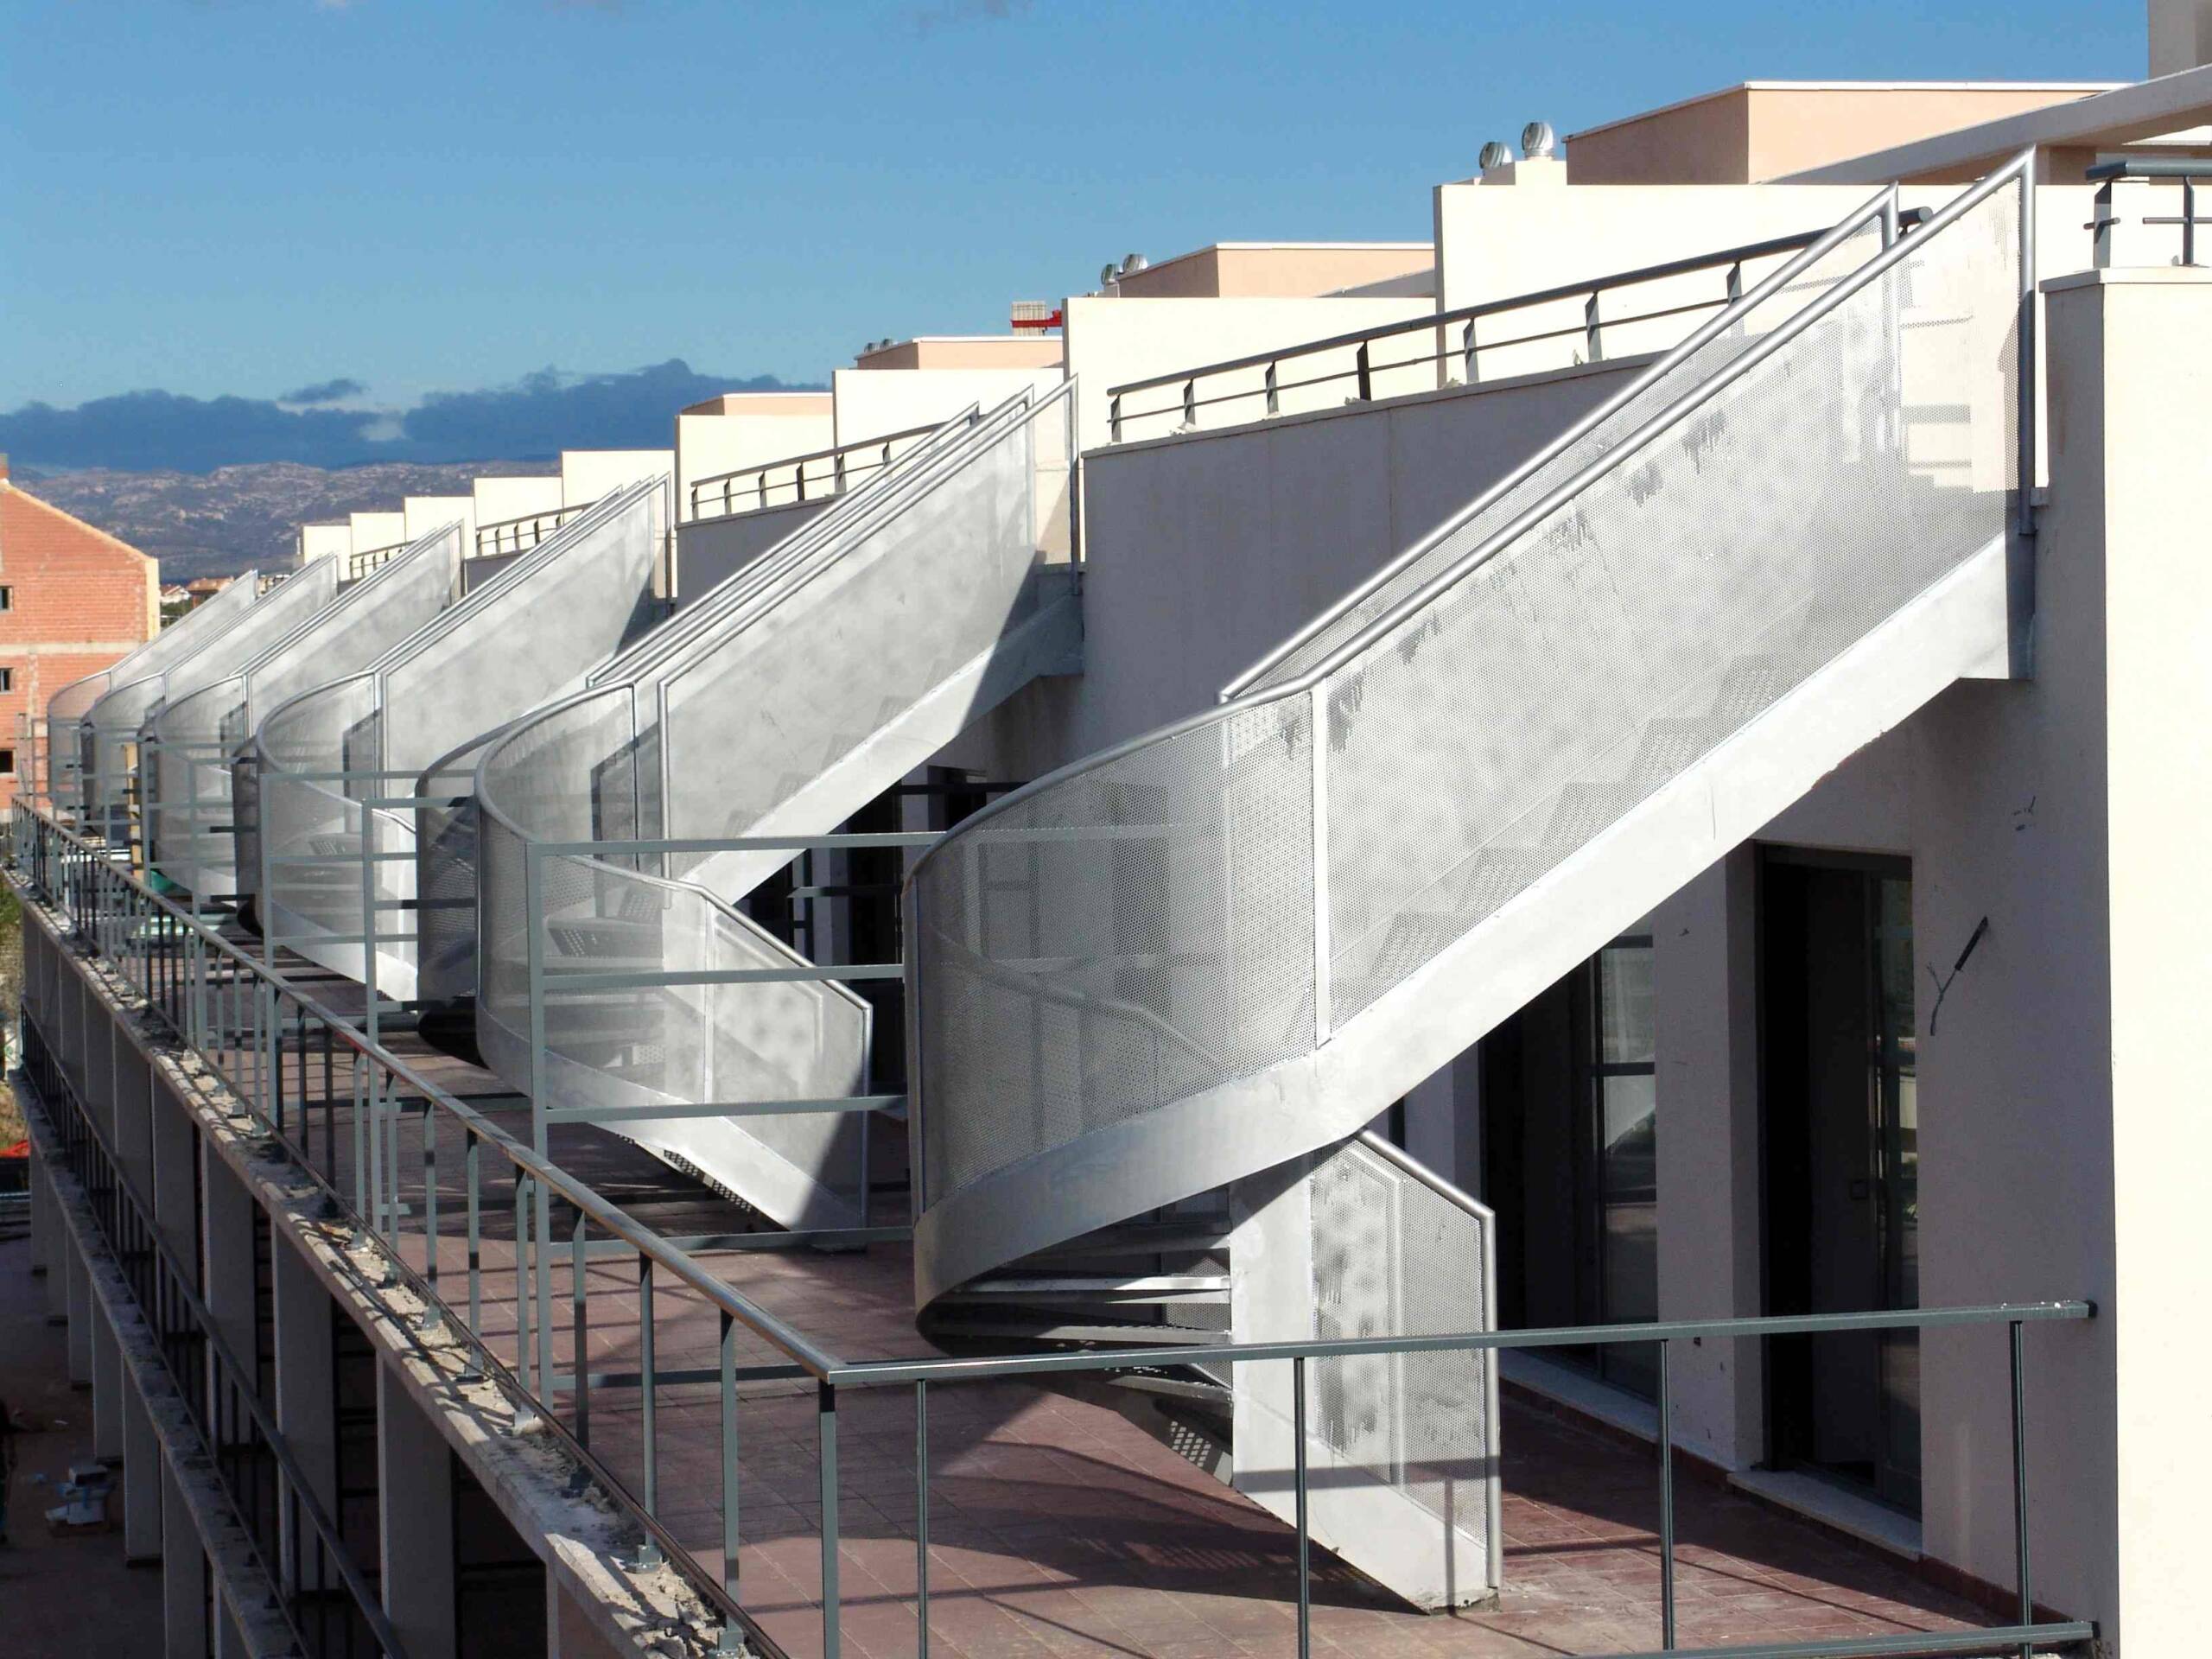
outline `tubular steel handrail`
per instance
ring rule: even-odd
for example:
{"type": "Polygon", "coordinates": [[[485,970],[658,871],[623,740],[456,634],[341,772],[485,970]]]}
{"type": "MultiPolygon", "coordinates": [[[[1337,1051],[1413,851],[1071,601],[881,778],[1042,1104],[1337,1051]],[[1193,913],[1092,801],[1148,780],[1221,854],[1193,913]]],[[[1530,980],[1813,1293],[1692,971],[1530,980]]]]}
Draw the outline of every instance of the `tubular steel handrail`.
{"type": "MultiPolygon", "coordinates": [[[[1300,1408],[1312,1362],[1357,1356],[1585,1347],[1599,1343],[1649,1342],[1659,1348],[1662,1588],[1667,1649],[1673,1652],[1674,1481],[1667,1352],[1670,1342],[2005,1325],[2010,1334],[2018,1624],[2001,1627],[1805,1644],[1804,1655],[1942,1656],[2094,1639],[2093,1623],[2035,1620],[2028,1541],[2024,1327],[2094,1317],[2088,1301],[2049,1301],[1871,1313],[1376,1337],[853,1362],[830,1353],[707,1272],[689,1254],[357,1032],[321,1001],[208,929],[41,810],[28,808],[16,817],[10,843],[16,880],[58,906],[76,932],[124,975],[137,961],[148,1001],[177,1034],[215,1065],[251,1122],[284,1146],[337,1214],[352,1217],[359,1245],[380,1250],[391,1276],[423,1300],[425,1328],[452,1327],[477,1367],[605,1485],[628,1518],[725,1619],[724,1651],[740,1630],[759,1653],[779,1653],[737,1604],[736,1386],[740,1380],[814,1379],[822,1517],[823,1652],[841,1655],[839,1390],[910,1386],[915,1393],[917,1606],[923,1651],[926,1652],[930,1604],[928,1402],[931,1387],[1198,1364],[1289,1363],[1300,1408]],[[658,1519],[652,1400],[659,1387],[720,1382],[724,1574],[708,1571],[658,1519]],[[419,1268],[400,1251],[399,1122],[408,1110],[459,1122],[465,1138],[470,1229],[467,1317],[442,1293],[434,1250],[419,1268]],[[640,1370],[626,1373],[560,1371],[554,1367],[544,1273],[552,1253],[567,1255],[576,1283],[583,1263],[618,1254],[638,1261],[640,1370]],[[503,1364],[480,1337],[479,1155],[486,1146],[516,1170],[518,1367],[503,1364]],[[334,1127],[326,1116],[322,1146],[332,1173],[319,1166],[306,1088],[313,1033],[327,1058],[343,1052],[357,1071],[355,1190],[351,1198],[334,1178],[334,1127]],[[699,1372],[658,1365],[652,1338],[655,1285],[664,1274],[709,1301],[720,1321],[716,1366],[699,1372]],[[645,1432],[640,1496],[590,1451],[588,1396],[605,1389],[639,1389],[645,1432]],[[530,1212],[534,1189],[559,1194],[576,1212],[566,1242],[539,1230],[537,1331],[529,1330],[530,1212]],[[736,1336],[741,1327],[769,1343],[787,1363],[741,1366],[736,1336]],[[552,1402],[564,1387],[574,1397],[574,1427],[560,1421],[552,1402]],[[296,1103],[285,1092],[296,1076],[302,1086],[296,1103]]],[[[1299,1529],[1299,1652],[1310,1652],[1310,1544],[1299,1529]]],[[[1293,1435],[1300,1516],[1309,1479],[1303,1434],[1293,1435]]],[[[426,1238],[438,1237],[436,1185],[425,1180],[426,1238]]],[[[588,1319],[580,1295],[573,1313],[580,1357],[588,1319]]],[[[422,1167],[435,1170],[435,1146],[426,1138],[422,1167]]],[[[1710,1649],[1777,1655],[1789,1648],[1710,1649]]]]}
{"type": "Polygon", "coordinates": [[[1527,458],[1269,651],[1224,686],[1218,697],[1224,703],[1238,696],[1269,670],[1441,543],[1445,539],[1641,395],[1645,389],[1719,335],[1738,318],[1772,296],[1827,253],[1872,223],[1902,226],[1897,209],[1897,186],[1885,188],[1727,308],[1662,355],[1624,386],[1541,446],[1527,458]]]}
{"type": "Polygon", "coordinates": [[[2112,265],[2113,226],[2124,221],[2115,210],[2115,184],[2171,181],[2179,182],[2182,210],[2178,215],[2143,215],[2139,222],[2145,226],[2180,226],[2181,251],[2177,263],[2183,267],[2196,267],[2196,226],[2212,222],[2212,217],[2200,217],[2196,210],[2197,181],[2212,179],[2212,159],[2101,155],[2084,173],[2085,179],[2099,186],[2094,199],[2094,216],[2087,226],[2093,233],[2094,265],[2100,270],[2112,265]]]}
{"type": "Polygon", "coordinates": [[[474,556],[480,558],[526,550],[541,543],[549,529],[556,529],[596,505],[596,501],[566,505],[476,525],[474,538],[474,556]],[[528,526],[526,541],[524,526],[528,526]],[[487,535],[492,543],[486,548],[487,535]]]}
{"type": "Polygon", "coordinates": [[[1127,382],[1109,388],[1109,441],[1122,442],[1127,423],[1174,416],[1192,423],[1199,408],[1264,398],[1268,415],[1278,413],[1281,393],[1351,379],[1357,383],[1356,402],[1373,402],[1376,373],[1435,364],[1443,386],[1446,364],[1460,364],[1467,386],[1478,384],[1480,353],[1554,340],[1580,338],[1592,364],[1604,360],[1604,331],[1732,305],[1743,296],[1743,268],[1747,262],[1809,248],[1834,233],[1826,226],[1479,302],[1127,382]],[[1609,318],[1601,314],[1600,296],[1630,287],[1716,270],[1727,272],[1724,295],[1609,318]],[[1585,300],[1583,317],[1573,324],[1491,340],[1478,339],[1475,325],[1483,319],[1541,308],[1579,297],[1585,300]],[[1377,363],[1371,350],[1379,342],[1426,334],[1438,336],[1454,324],[1463,328],[1459,346],[1377,363]],[[1278,378],[1282,364],[1349,347],[1357,353],[1352,367],[1287,382],[1278,378]],[[1264,367],[1263,385],[1200,397],[1199,385],[1209,378],[1264,367]],[[1122,412],[1123,396],[1168,386],[1180,387],[1180,401],[1172,406],[1122,412]]]}
{"type": "Polygon", "coordinates": [[[721,518],[764,510],[773,505],[793,505],[842,495],[856,475],[880,470],[893,463],[893,445],[926,437],[938,429],[939,423],[931,423],[876,436],[776,459],[695,479],[689,486],[690,522],[702,518],[702,499],[718,495],[720,507],[711,517],[721,518]],[[831,463],[830,486],[825,495],[809,496],[806,464],[823,460],[831,463]],[[793,491],[790,502],[772,503],[768,499],[772,490],[793,491]],[[771,484],[768,474],[787,468],[794,470],[792,479],[771,484]],[[856,467],[850,459],[874,451],[873,458],[856,467]],[[753,480],[751,492],[735,489],[738,480],[753,480]],[[739,505],[747,493],[754,499],[750,505],[739,505]]]}
{"type": "Polygon", "coordinates": [[[302,1637],[300,1599],[328,1593],[323,1567],[332,1568],[378,1649],[392,1659],[404,1659],[405,1649],[276,1422],[274,1413],[248,1381],[253,1374],[232,1349],[172,1249],[120,1173],[116,1153],[54,1054],[36,1016],[27,1004],[21,1012],[26,1040],[25,1071],[43,1106],[60,1098],[70,1116],[55,1130],[100,1232],[160,1344],[167,1370],[242,1521],[242,1530],[269,1583],[290,1592],[284,1608],[296,1637],[302,1637]],[[229,1452],[236,1446],[235,1418],[240,1409],[282,1475],[277,1502],[291,1505],[289,1528],[279,1516],[274,1560],[260,1526],[259,1494],[234,1485],[229,1452]],[[217,1398],[207,1398],[209,1378],[196,1375],[197,1364],[179,1365],[168,1314],[180,1310],[190,1321],[192,1346],[213,1358],[217,1398]],[[303,1518],[315,1541],[318,1582],[310,1592],[301,1555],[300,1522],[303,1518]]]}
{"type": "Polygon", "coordinates": [[[357,580],[398,556],[414,543],[411,537],[394,543],[363,551],[349,553],[347,562],[347,580],[357,580]]]}

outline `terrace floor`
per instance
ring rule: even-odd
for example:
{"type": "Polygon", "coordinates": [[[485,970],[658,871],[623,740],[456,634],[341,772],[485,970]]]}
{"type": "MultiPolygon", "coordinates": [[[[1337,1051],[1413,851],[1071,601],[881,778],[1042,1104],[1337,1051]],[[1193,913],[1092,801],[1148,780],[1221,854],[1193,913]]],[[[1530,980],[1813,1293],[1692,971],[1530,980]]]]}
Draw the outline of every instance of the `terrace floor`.
{"type": "MultiPolygon", "coordinates": [[[[933,1387],[930,1397],[930,1653],[969,1659],[1294,1654],[1296,1546],[1292,1530],[1131,1421],[1153,1403],[1094,1383],[1068,1389],[992,1382],[933,1387]]],[[[1319,1654],[1481,1656],[1632,1653],[1660,1647],[1657,1479],[1653,1454],[1509,1393],[1503,1407],[1504,1586],[1497,1605],[1424,1616],[1318,1551],[1313,1562],[1313,1647],[1319,1654]]],[[[1686,1648],[1896,1634],[1991,1623],[1973,1605],[1931,1588],[1906,1562],[1694,1478],[1677,1478],[1679,1642],[1686,1648]]],[[[817,1395],[810,1379],[762,1378],[740,1384],[740,1601],[765,1632],[797,1659],[823,1652],[817,1395]]],[[[838,1406],[841,1630],[845,1654],[874,1659],[917,1654],[914,1398],[908,1389],[842,1390],[838,1406]]],[[[913,1328],[907,1248],[880,1244],[863,1252],[727,1249],[699,1256],[710,1272],[848,1361],[934,1352],[913,1328]]],[[[760,1224],[709,1188],[604,1130],[562,1126],[550,1142],[554,1160],[664,1236],[741,1231],[760,1224]]],[[[715,1382],[682,1380],[656,1391],[660,1520],[711,1573],[722,1568],[721,1417],[715,1382]]],[[[481,1335],[494,1354],[512,1362],[517,1327],[512,1183],[503,1162],[482,1159],[481,1335]]],[[[637,1261],[629,1255],[596,1255],[586,1273],[588,1370],[634,1371],[639,1355],[637,1261]]],[[[698,1296],[664,1283],[656,1291],[657,1366],[713,1376],[720,1316],[698,1296]]],[[[309,1159],[352,1190],[353,1109],[341,1071],[327,1102],[317,1047],[286,1074],[311,1096],[309,1159]]],[[[438,1261],[444,1300],[467,1306],[462,1144],[448,1122],[436,1137],[438,1261]]],[[[589,1446],[635,1491],[642,1452],[639,1389],[609,1382],[589,1389],[589,1446]]],[[[424,1074],[528,1139],[528,1113],[493,1078],[396,1034],[391,1043],[424,1074]]],[[[419,1120],[410,1116],[400,1136],[406,1254],[424,1262],[419,1120]]],[[[572,1288],[564,1248],[552,1272],[556,1370],[573,1370],[572,1288]]],[[[761,1341],[741,1339],[740,1365],[772,1366],[783,1357],[761,1341]]]]}

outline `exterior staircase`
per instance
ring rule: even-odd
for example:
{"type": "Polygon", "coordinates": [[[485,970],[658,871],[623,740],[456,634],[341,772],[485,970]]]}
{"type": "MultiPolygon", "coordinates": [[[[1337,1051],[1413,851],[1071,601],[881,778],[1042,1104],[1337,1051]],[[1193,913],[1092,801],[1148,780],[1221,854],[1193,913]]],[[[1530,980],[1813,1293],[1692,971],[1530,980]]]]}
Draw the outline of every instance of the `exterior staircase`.
{"type": "Polygon", "coordinates": [[[602,1122],[717,1185],[786,1228],[842,1230],[863,1224],[867,1210],[866,1111],[896,1103],[870,1092],[874,1007],[740,907],[758,886],[791,862],[791,849],[715,848],[721,840],[827,835],[1033,678],[1079,667],[1080,620],[1066,506],[1073,390],[1066,385],[964,414],[684,609],[569,699],[540,710],[485,754],[478,777],[485,826],[480,885],[484,969],[475,1037],[485,1062],[547,1113],[602,1122]],[[698,982],[570,988],[571,981],[606,975],[702,975],[698,982]],[[531,844],[604,842],[588,853],[534,858],[531,844]],[[542,1042],[532,1042],[533,931],[542,1042]],[[618,842],[684,842],[673,850],[631,853],[618,842]],[[731,973],[774,975],[773,980],[729,982],[731,973]]]}
{"type": "MultiPolygon", "coordinates": [[[[1243,676],[1215,709],[1090,758],[998,801],[932,847],[907,883],[918,1309],[940,1335],[1130,1346],[1462,1332],[1493,1321],[1494,1239],[1487,1211],[1369,1132],[1388,1107],[1957,679],[2013,673],[2025,642],[2019,467],[2024,168],[2015,162],[1903,238],[1886,192],[1661,359],[1621,394],[1243,676]]],[[[1163,1366],[1160,1381],[1211,1414],[1238,1488],[1287,1517],[1297,1437],[1313,1471],[1313,1535],[1421,1605],[1476,1600],[1499,1584],[1495,1370],[1460,1351],[1316,1361],[1306,1420],[1294,1421],[1287,1362],[1163,1366]]]]}

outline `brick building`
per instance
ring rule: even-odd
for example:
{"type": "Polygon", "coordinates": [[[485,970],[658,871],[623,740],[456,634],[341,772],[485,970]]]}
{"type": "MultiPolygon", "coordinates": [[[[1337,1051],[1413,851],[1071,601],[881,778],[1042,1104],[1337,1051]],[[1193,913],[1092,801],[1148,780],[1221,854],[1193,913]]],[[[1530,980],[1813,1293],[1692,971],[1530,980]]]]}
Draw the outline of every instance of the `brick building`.
{"type": "Polygon", "coordinates": [[[159,562],[23,491],[9,479],[5,456],[0,456],[0,810],[12,804],[19,779],[33,775],[33,736],[48,697],[59,688],[107,666],[154,634],[159,626],[159,562]]]}

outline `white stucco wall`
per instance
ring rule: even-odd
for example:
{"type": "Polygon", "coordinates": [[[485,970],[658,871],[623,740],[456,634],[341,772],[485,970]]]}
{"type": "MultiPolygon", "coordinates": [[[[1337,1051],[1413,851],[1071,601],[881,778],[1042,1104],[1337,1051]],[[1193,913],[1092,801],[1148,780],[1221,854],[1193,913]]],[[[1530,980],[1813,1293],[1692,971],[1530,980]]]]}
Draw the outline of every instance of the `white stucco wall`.
{"type": "Polygon", "coordinates": [[[1041,391],[1059,384],[1064,375],[1058,367],[878,369],[837,369],[832,375],[835,443],[841,447],[944,421],[972,403],[987,410],[1027,386],[1041,391]]]}
{"type": "Polygon", "coordinates": [[[676,461],[680,518],[690,518],[691,485],[699,479],[829,448],[834,443],[834,420],[826,395],[812,393],[747,395],[732,412],[709,414],[682,413],[676,417],[676,461]]]}
{"type": "Polygon", "coordinates": [[[458,521],[462,526],[462,546],[466,549],[474,547],[474,502],[471,496],[408,496],[404,500],[404,539],[411,542],[444,525],[458,521]]]}
{"type": "Polygon", "coordinates": [[[675,462],[674,449],[656,450],[563,450],[561,456],[561,503],[563,506],[589,505],[611,493],[645,479],[672,474],[675,462]]]}
{"type": "Polygon", "coordinates": [[[558,474],[513,477],[480,477],[473,481],[474,522],[479,528],[534,513],[554,511],[563,505],[563,480],[558,474]]]}
{"type": "Polygon", "coordinates": [[[353,546],[352,525],[349,522],[334,524],[308,524],[301,525],[298,533],[299,557],[302,565],[315,558],[335,556],[342,557],[351,553],[353,546]]]}
{"type": "Polygon", "coordinates": [[[390,546],[402,542],[406,538],[405,517],[403,512],[381,511],[378,512],[355,512],[349,516],[351,550],[362,552],[390,546]]]}

